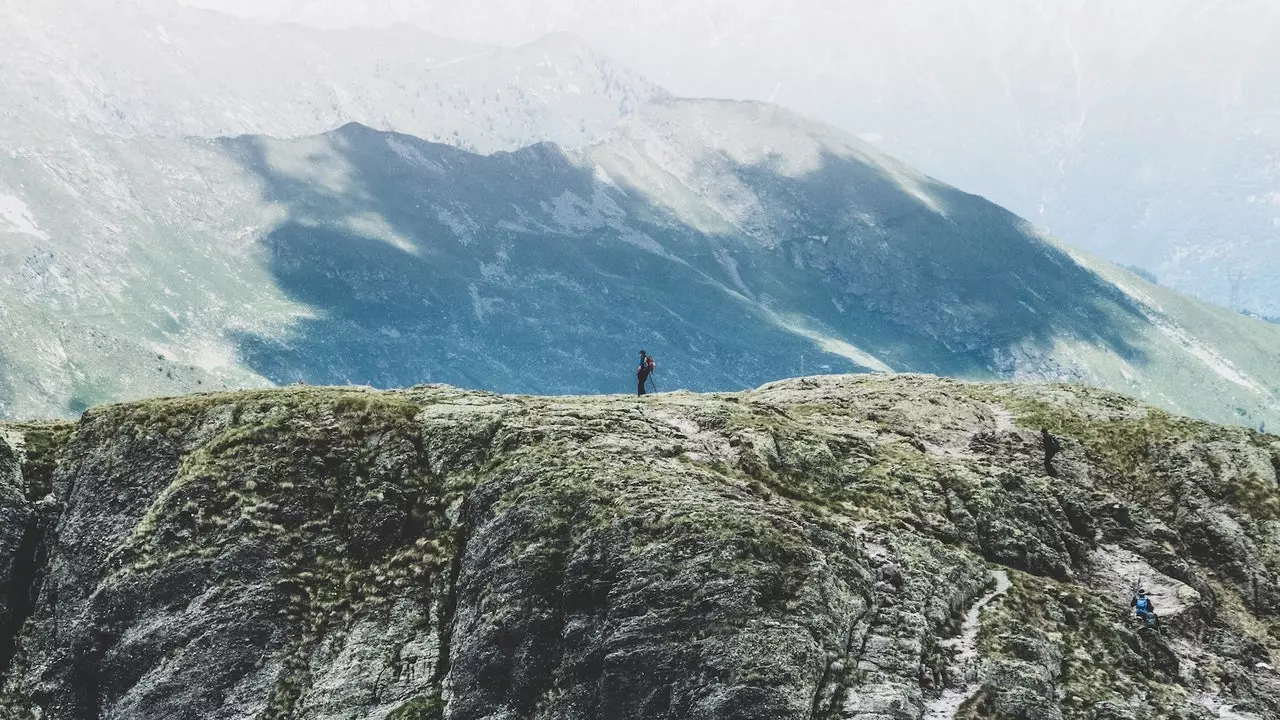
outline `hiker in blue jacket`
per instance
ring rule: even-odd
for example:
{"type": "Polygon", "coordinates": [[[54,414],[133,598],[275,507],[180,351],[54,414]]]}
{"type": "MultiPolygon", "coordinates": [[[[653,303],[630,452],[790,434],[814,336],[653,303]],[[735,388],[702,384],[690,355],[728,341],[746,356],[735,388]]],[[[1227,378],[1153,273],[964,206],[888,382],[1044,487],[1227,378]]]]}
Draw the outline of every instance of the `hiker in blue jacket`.
{"type": "Polygon", "coordinates": [[[1139,589],[1138,593],[1132,600],[1131,605],[1135,610],[1137,617],[1141,618],[1148,625],[1158,626],[1158,617],[1155,612],[1154,604],[1145,589],[1139,589]]]}

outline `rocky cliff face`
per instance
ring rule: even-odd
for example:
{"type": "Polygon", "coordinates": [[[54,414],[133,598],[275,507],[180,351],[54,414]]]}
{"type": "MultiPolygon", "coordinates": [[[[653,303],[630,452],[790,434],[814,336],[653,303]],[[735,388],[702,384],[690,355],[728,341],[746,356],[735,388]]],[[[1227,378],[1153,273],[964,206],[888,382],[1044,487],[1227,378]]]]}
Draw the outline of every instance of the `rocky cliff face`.
{"type": "Polygon", "coordinates": [[[799,378],[740,394],[578,398],[505,397],[436,386],[393,392],[300,388],[191,397],[96,408],[75,425],[4,425],[0,447],[0,617],[5,718],[862,718],[1262,718],[1280,714],[1280,677],[1276,677],[1280,599],[1280,438],[1185,420],[1108,393],[1065,386],[972,385],[919,376],[799,378]],[[1161,634],[1135,628],[1128,616],[1129,593],[1139,581],[1151,589],[1166,626],[1161,634]],[[1038,435],[1043,425],[1064,439],[1054,478],[1046,473],[1038,435]]]}

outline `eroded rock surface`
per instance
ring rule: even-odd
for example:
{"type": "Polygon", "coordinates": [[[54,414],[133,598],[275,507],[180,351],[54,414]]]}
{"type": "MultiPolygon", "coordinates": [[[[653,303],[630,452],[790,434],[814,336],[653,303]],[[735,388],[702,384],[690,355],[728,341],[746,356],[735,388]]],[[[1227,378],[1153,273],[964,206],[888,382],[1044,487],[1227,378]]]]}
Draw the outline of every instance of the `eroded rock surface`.
{"type": "Polygon", "coordinates": [[[917,376],[797,378],[742,394],[579,398],[508,397],[430,386],[395,392],[308,388],[190,397],[92,409],[77,425],[8,426],[0,449],[0,572],[10,590],[0,601],[4,677],[3,718],[307,718],[324,719],[851,718],[1187,718],[1280,716],[1277,565],[1280,561],[1280,439],[1181,419],[1109,393],[1061,386],[974,385],[917,376]],[[1163,635],[1139,630],[1128,615],[1129,585],[1142,580],[1169,594],[1163,635]],[[1045,475],[1039,428],[1063,438],[1057,479],[1045,475]]]}

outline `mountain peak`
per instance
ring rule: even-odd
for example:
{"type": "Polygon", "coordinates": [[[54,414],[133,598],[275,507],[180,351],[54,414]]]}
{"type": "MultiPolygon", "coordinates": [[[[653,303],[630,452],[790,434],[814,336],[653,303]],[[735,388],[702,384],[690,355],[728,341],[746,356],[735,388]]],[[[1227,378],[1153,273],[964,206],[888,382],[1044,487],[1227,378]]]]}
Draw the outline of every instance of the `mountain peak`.
{"type": "Polygon", "coordinates": [[[47,121],[3,129],[12,144],[47,144],[67,135],[64,126],[93,133],[155,137],[308,136],[355,122],[486,152],[511,149],[547,139],[568,146],[585,145],[608,132],[619,120],[663,92],[656,85],[602,57],[580,40],[566,35],[550,36],[522,48],[495,48],[444,39],[407,27],[328,31],[297,25],[267,25],[191,8],[173,8],[158,15],[144,8],[114,12],[84,0],[61,0],[36,7],[1,6],[0,38],[7,50],[5,102],[33,113],[58,109],[47,121]],[[83,68],[68,75],[61,68],[83,68]]]}

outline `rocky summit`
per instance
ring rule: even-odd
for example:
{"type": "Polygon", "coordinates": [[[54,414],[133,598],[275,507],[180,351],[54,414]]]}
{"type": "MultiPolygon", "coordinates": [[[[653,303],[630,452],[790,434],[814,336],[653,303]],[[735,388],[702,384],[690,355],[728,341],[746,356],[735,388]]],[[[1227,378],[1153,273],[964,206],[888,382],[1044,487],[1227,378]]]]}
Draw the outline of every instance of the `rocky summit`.
{"type": "Polygon", "coordinates": [[[746,393],[554,398],[496,395],[431,385],[398,391],[301,387],[166,399],[89,409],[78,422],[0,425],[0,664],[4,718],[592,719],[597,718],[1115,719],[1280,717],[1280,491],[1280,437],[1184,419],[1113,393],[1073,386],[974,384],[923,376],[829,376],[781,381],[746,393]],[[1162,621],[1159,631],[1138,626],[1128,603],[1140,584],[1150,591],[1162,621]],[[1060,438],[1062,452],[1046,467],[1040,428],[1060,438]]]}

